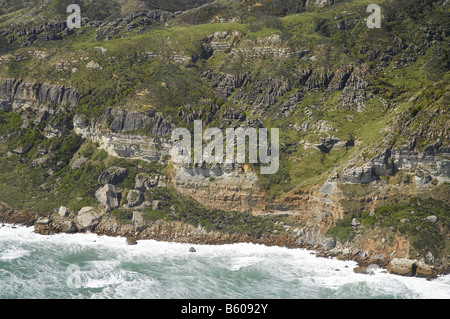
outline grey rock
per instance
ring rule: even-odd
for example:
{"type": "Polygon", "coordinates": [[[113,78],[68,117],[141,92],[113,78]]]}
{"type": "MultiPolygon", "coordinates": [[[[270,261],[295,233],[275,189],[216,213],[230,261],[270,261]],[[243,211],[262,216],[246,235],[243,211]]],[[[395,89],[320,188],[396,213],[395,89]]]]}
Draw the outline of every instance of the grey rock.
{"type": "Polygon", "coordinates": [[[140,231],[144,230],[148,226],[145,222],[144,217],[142,212],[134,211],[133,214],[132,221],[134,225],[135,231],[140,231]]]}
{"type": "Polygon", "coordinates": [[[432,253],[431,252],[427,252],[426,256],[425,256],[428,261],[432,263],[436,260],[435,259],[432,253]]]}
{"type": "Polygon", "coordinates": [[[99,223],[101,219],[105,212],[104,210],[94,207],[84,207],[78,212],[78,216],[76,217],[74,221],[79,232],[80,231],[93,231],[99,223]]]}
{"type": "Polygon", "coordinates": [[[438,220],[437,216],[433,215],[429,215],[431,216],[427,216],[426,219],[428,221],[432,223],[436,223],[438,220]]]}
{"type": "Polygon", "coordinates": [[[30,103],[36,106],[46,103],[52,103],[60,105],[69,105],[72,109],[77,105],[81,97],[81,95],[77,92],[75,88],[67,87],[64,85],[53,85],[45,83],[44,84],[37,82],[26,82],[20,79],[0,79],[0,109],[6,110],[11,109],[14,102],[25,105],[25,104],[30,103]]]}
{"type": "Polygon", "coordinates": [[[153,210],[157,210],[161,208],[161,204],[162,204],[160,200],[154,200],[152,203],[152,208],[153,210]]]}
{"type": "Polygon", "coordinates": [[[110,167],[109,169],[101,173],[98,179],[98,182],[105,185],[105,184],[109,184],[116,185],[121,182],[126,178],[128,174],[128,170],[126,168],[114,167],[110,167]]]}
{"type": "Polygon", "coordinates": [[[357,227],[361,224],[359,221],[358,222],[356,218],[353,218],[351,224],[352,225],[350,226],[357,227]]]}
{"type": "Polygon", "coordinates": [[[157,186],[159,181],[159,177],[158,176],[154,177],[153,178],[143,173],[141,173],[136,175],[135,180],[135,189],[143,192],[147,190],[157,186]]]}
{"type": "Polygon", "coordinates": [[[328,239],[324,242],[323,247],[324,250],[329,251],[333,249],[336,245],[336,243],[335,239],[331,238],[329,239],[328,239]]]}
{"type": "Polygon", "coordinates": [[[105,207],[107,211],[108,212],[119,206],[118,198],[117,194],[117,190],[115,186],[111,184],[107,184],[97,190],[96,194],[95,194],[97,199],[99,203],[105,207]]]}
{"type": "Polygon", "coordinates": [[[80,167],[85,163],[89,160],[88,159],[84,157],[80,156],[82,157],[80,157],[74,161],[72,163],[71,167],[72,169],[76,169],[80,167]]]}
{"type": "Polygon", "coordinates": [[[335,182],[327,181],[321,186],[320,193],[324,195],[332,195],[335,188],[335,182]]]}
{"type": "Polygon", "coordinates": [[[126,244],[129,245],[136,245],[137,243],[137,242],[136,238],[132,237],[127,237],[126,240],[126,244]]]}
{"type": "Polygon", "coordinates": [[[62,221],[59,225],[59,230],[64,233],[73,233],[77,232],[77,228],[75,222],[74,222],[71,220],[64,220],[66,221],[62,221]]]}
{"type": "Polygon", "coordinates": [[[129,132],[138,130],[153,125],[152,134],[158,136],[164,136],[170,133],[174,127],[171,123],[171,117],[166,118],[160,113],[152,111],[142,112],[133,112],[125,110],[113,110],[109,109],[105,112],[103,121],[104,123],[111,122],[109,127],[112,132],[129,132]]]}
{"type": "Polygon", "coordinates": [[[50,223],[50,219],[47,217],[41,217],[34,223],[41,225],[48,225],[50,223]]]}
{"type": "Polygon", "coordinates": [[[30,151],[31,150],[31,146],[29,145],[23,145],[13,150],[13,154],[14,153],[18,155],[23,155],[30,151]]]}
{"type": "Polygon", "coordinates": [[[69,209],[63,206],[61,206],[58,211],[58,215],[62,218],[68,217],[70,213],[69,209]]]}
{"type": "Polygon", "coordinates": [[[143,193],[138,190],[131,190],[128,192],[127,199],[129,208],[130,207],[135,207],[140,205],[143,203],[144,197],[143,193]]]}

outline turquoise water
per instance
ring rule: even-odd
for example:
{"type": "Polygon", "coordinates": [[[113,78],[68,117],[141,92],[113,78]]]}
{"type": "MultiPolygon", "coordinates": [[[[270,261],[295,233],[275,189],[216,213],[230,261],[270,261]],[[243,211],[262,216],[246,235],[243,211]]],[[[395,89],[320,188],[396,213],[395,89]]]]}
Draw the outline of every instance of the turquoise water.
{"type": "Polygon", "coordinates": [[[62,298],[109,298],[126,299],[133,298],[242,299],[253,298],[257,299],[364,298],[450,298],[450,276],[443,276],[431,281],[419,278],[408,278],[377,272],[373,275],[356,274],[352,270],[356,263],[315,257],[311,252],[300,249],[291,249],[250,244],[240,244],[217,246],[195,245],[196,253],[188,252],[192,245],[140,240],[136,246],[127,246],[124,238],[114,238],[92,234],[59,234],[51,236],[42,236],[34,233],[32,228],[20,227],[14,228],[10,225],[0,227],[0,299],[43,298],[57,299],[62,298]]]}

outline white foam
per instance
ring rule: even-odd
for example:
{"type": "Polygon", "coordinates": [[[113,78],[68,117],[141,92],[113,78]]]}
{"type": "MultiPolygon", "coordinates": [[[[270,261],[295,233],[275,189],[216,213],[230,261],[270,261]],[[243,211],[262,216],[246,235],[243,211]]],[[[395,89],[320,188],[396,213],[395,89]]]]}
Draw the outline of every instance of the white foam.
{"type": "MultiPolygon", "coordinates": [[[[132,246],[126,245],[125,238],[101,236],[93,234],[58,234],[50,236],[42,236],[34,233],[31,227],[12,227],[8,225],[0,229],[0,261],[7,262],[28,259],[32,249],[48,249],[55,258],[64,258],[65,267],[72,262],[80,264],[86,289],[100,289],[91,293],[90,298],[134,298],[138,296],[152,298],[192,297],[193,289],[201,298],[220,293],[219,297],[256,297],[267,298],[284,296],[289,297],[337,297],[375,297],[386,296],[406,298],[450,298],[450,276],[443,276],[431,281],[419,278],[402,277],[375,271],[374,275],[357,274],[353,272],[356,262],[332,259],[316,258],[310,251],[241,243],[217,246],[199,245],[139,240],[137,245],[132,246]],[[255,282],[248,274],[258,277],[261,282],[255,282]],[[195,247],[196,253],[188,252],[191,246],[195,247]],[[78,260],[79,256],[83,256],[83,260],[78,260]]],[[[47,281],[58,288],[58,281],[64,282],[68,275],[63,268],[58,276],[54,263],[49,262],[42,273],[47,281]],[[51,274],[55,274],[58,278],[52,280],[51,274]]],[[[43,286],[42,279],[37,278],[29,283],[35,290],[43,286]]],[[[17,277],[13,284],[19,287],[24,284],[17,277]]],[[[70,290],[71,297],[80,297],[75,290],[70,290]]],[[[0,272],[0,282],[7,280],[0,272]]],[[[15,290],[14,286],[9,282],[10,289],[15,290]]]]}
{"type": "Polygon", "coordinates": [[[4,251],[0,252],[0,260],[5,261],[9,261],[21,258],[22,257],[27,256],[30,252],[27,250],[19,248],[9,248],[4,251]]]}

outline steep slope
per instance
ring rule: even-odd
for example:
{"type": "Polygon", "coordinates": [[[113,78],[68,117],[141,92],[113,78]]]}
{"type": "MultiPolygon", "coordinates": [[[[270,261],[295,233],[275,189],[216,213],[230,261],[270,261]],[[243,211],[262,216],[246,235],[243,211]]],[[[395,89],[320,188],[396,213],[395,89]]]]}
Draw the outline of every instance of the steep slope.
{"type": "MultiPolygon", "coordinates": [[[[111,218],[138,231],[158,220],[179,221],[223,233],[235,233],[262,238],[282,236],[291,245],[315,247],[334,242],[334,254],[355,250],[360,261],[385,265],[394,258],[409,257],[424,261],[443,272],[448,268],[450,155],[449,114],[449,7],[446,1],[235,1],[97,1],[94,6],[82,0],[82,25],[80,29],[68,30],[65,18],[66,1],[5,1],[0,8],[0,200],[13,208],[53,216],[54,210],[66,205],[72,213],[63,216],[64,223],[74,222],[81,231],[85,229],[80,220],[99,220],[86,207],[98,207],[105,218],[111,218]],[[275,175],[261,175],[259,164],[182,166],[172,163],[170,134],[175,127],[193,129],[195,120],[202,120],[204,128],[280,128],[280,168],[275,175]],[[382,7],[382,28],[370,30],[366,23],[368,5],[373,3],[382,7]],[[100,177],[118,167],[127,171],[127,175],[113,182],[100,177]]],[[[55,219],[55,225],[61,225],[61,219],[55,219]]]]}

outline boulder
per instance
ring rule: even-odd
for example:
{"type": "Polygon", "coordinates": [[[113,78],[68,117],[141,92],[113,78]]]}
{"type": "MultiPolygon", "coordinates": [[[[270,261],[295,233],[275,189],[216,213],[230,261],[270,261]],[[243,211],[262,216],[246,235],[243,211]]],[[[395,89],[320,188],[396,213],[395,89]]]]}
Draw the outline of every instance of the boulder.
{"type": "Polygon", "coordinates": [[[351,224],[352,225],[350,226],[357,227],[361,224],[359,221],[358,222],[356,218],[353,218],[351,224]]]}
{"type": "Polygon", "coordinates": [[[82,157],[82,156],[72,162],[71,168],[74,169],[76,169],[80,167],[89,160],[87,159],[89,158],[82,157]]]}
{"type": "Polygon", "coordinates": [[[96,194],[95,194],[98,201],[101,205],[105,207],[107,212],[111,211],[119,206],[119,202],[117,194],[117,190],[115,186],[111,184],[107,184],[97,190],[96,194]]]}
{"type": "Polygon", "coordinates": [[[131,190],[128,192],[127,199],[129,208],[130,207],[134,207],[138,206],[142,204],[144,199],[143,193],[137,190],[131,190]]]}
{"type": "Polygon", "coordinates": [[[377,271],[381,269],[378,265],[374,264],[372,264],[367,267],[356,267],[352,270],[356,273],[358,273],[370,275],[374,275],[377,271]]]}
{"type": "Polygon", "coordinates": [[[336,245],[336,241],[332,238],[328,239],[324,242],[323,247],[324,250],[329,251],[333,249],[336,245]]]}
{"type": "Polygon", "coordinates": [[[126,244],[129,245],[136,245],[137,243],[137,241],[135,237],[127,237],[126,240],[126,244]]]}
{"type": "Polygon", "coordinates": [[[27,152],[31,150],[32,147],[29,145],[25,145],[21,146],[13,150],[13,154],[14,153],[18,155],[23,155],[27,153],[27,152]]]}
{"type": "Polygon", "coordinates": [[[422,261],[413,260],[405,258],[393,258],[389,263],[387,269],[389,273],[405,276],[409,276],[427,278],[432,278],[436,276],[433,270],[433,267],[429,265],[422,261]]]}
{"type": "Polygon", "coordinates": [[[38,218],[36,222],[35,223],[35,224],[42,225],[46,225],[50,224],[50,219],[47,217],[42,217],[38,218]]]}
{"type": "Polygon", "coordinates": [[[415,276],[417,268],[415,264],[415,260],[413,260],[405,258],[393,258],[389,263],[387,267],[388,272],[394,274],[405,276],[415,276]]]}
{"type": "Polygon", "coordinates": [[[147,190],[157,186],[159,181],[159,176],[156,176],[153,178],[143,173],[141,173],[136,175],[135,180],[135,189],[143,192],[147,190]]]}
{"type": "Polygon", "coordinates": [[[427,221],[432,223],[436,223],[438,220],[437,216],[433,215],[429,215],[431,216],[427,216],[426,219],[427,221]]]}
{"type": "Polygon", "coordinates": [[[109,184],[116,185],[121,182],[126,178],[128,174],[128,170],[126,168],[114,167],[110,167],[109,169],[101,173],[98,179],[98,182],[104,185],[109,184]]]}
{"type": "Polygon", "coordinates": [[[58,215],[62,218],[68,217],[70,213],[69,209],[63,206],[61,206],[58,211],[58,215]]]}
{"type": "Polygon", "coordinates": [[[367,267],[355,267],[354,269],[353,267],[353,272],[356,273],[364,274],[368,274],[368,272],[367,267]]]}
{"type": "Polygon", "coordinates": [[[417,267],[415,276],[417,277],[426,278],[431,278],[435,277],[435,274],[433,270],[433,267],[429,265],[422,261],[415,262],[417,267]]]}
{"type": "Polygon", "coordinates": [[[76,224],[73,221],[69,220],[64,220],[66,221],[62,221],[59,225],[59,230],[64,233],[73,233],[77,232],[77,228],[76,224]]]}
{"type": "Polygon", "coordinates": [[[74,219],[77,229],[81,232],[88,231],[92,231],[97,227],[101,220],[101,219],[105,212],[104,210],[94,207],[84,207],[78,212],[78,216],[74,219]]]}
{"type": "Polygon", "coordinates": [[[132,221],[134,225],[135,231],[141,231],[148,227],[144,220],[143,213],[142,212],[134,211],[133,214],[132,221]]]}
{"type": "Polygon", "coordinates": [[[189,252],[196,252],[196,249],[194,247],[190,247],[189,252]]]}
{"type": "Polygon", "coordinates": [[[161,201],[159,200],[156,200],[152,201],[152,208],[153,210],[157,210],[161,208],[161,201]]]}

